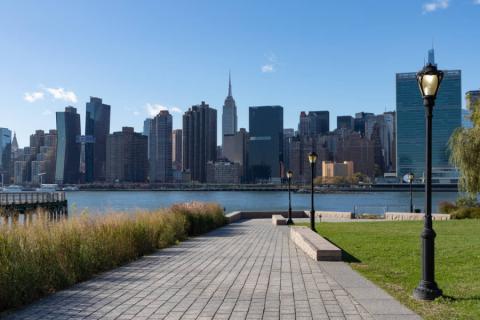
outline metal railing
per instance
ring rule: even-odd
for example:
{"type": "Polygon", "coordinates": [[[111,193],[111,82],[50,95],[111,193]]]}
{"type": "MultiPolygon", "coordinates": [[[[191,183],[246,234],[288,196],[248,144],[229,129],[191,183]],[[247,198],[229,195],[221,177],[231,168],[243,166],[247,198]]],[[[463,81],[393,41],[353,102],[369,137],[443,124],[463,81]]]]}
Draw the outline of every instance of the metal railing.
{"type": "Polygon", "coordinates": [[[55,192],[18,192],[14,193],[4,192],[0,192],[0,205],[27,204],[37,204],[53,202],[60,202],[66,200],[65,192],[61,191],[55,192]]]}

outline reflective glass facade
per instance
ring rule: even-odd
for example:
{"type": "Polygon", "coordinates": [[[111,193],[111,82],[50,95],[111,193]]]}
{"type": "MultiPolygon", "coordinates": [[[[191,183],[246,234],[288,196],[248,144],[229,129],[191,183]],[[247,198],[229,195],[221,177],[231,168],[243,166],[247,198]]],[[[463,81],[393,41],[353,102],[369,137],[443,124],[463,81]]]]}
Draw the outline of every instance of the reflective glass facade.
{"type": "Polygon", "coordinates": [[[249,130],[250,134],[249,143],[248,163],[249,169],[249,176],[251,181],[262,180],[267,180],[273,178],[280,178],[281,174],[281,163],[283,160],[283,107],[279,106],[263,106],[259,107],[249,107],[249,130]]]}
{"type": "MultiPolygon", "coordinates": [[[[425,109],[416,78],[416,73],[398,73],[396,77],[397,137],[397,176],[401,177],[411,171],[418,177],[423,176],[425,163],[425,109]]],[[[433,112],[432,169],[447,168],[451,167],[448,160],[448,141],[455,129],[461,126],[461,70],[447,70],[439,90],[433,112]]]]}
{"type": "Polygon", "coordinates": [[[75,184],[79,182],[80,153],[81,149],[81,145],[77,140],[81,133],[80,128],[80,116],[75,108],[71,107],[67,107],[64,112],[57,112],[56,115],[57,137],[56,166],[55,181],[59,184],[75,184]]]}

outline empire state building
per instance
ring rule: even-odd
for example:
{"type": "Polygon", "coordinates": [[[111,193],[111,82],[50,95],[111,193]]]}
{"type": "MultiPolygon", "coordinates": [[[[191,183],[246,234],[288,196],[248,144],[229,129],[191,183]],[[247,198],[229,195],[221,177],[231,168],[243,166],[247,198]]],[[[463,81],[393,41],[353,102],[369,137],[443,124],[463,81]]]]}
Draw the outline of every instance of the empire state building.
{"type": "Polygon", "coordinates": [[[237,131],[237,110],[236,106],[235,101],[232,95],[231,77],[229,73],[229,82],[228,95],[225,100],[223,108],[222,119],[222,147],[224,141],[223,137],[226,135],[234,135],[237,131]]]}

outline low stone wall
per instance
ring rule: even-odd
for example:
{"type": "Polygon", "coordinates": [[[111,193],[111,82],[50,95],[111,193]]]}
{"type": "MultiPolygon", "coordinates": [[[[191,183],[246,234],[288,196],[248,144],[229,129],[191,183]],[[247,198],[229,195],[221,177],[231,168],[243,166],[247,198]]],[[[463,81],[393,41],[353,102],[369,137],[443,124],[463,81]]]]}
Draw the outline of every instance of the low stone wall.
{"type": "MultiPolygon", "coordinates": [[[[424,219],[424,214],[422,213],[414,213],[388,212],[386,213],[385,214],[385,220],[398,221],[419,221],[424,219]]],[[[437,214],[432,214],[432,219],[435,220],[450,220],[451,217],[450,214],[441,214],[435,213],[437,214]]]]}
{"type": "MultiPolygon", "coordinates": [[[[288,211],[235,211],[230,213],[226,214],[226,216],[230,223],[238,221],[242,219],[268,219],[272,218],[272,216],[276,215],[280,215],[284,217],[284,218],[288,217],[288,211]]],[[[309,217],[305,215],[304,211],[292,211],[292,218],[304,218],[309,217]]]]}
{"type": "MultiPolygon", "coordinates": [[[[351,212],[331,211],[315,211],[315,217],[320,218],[323,220],[349,220],[354,219],[354,214],[351,212]]],[[[309,218],[310,216],[310,211],[305,211],[305,213],[309,218]]]]}
{"type": "Polygon", "coordinates": [[[342,257],[342,251],[337,247],[327,240],[322,237],[318,234],[306,227],[291,227],[290,230],[290,237],[293,242],[311,258],[317,261],[341,261],[342,257]]]}
{"type": "Polygon", "coordinates": [[[272,224],[275,225],[286,225],[288,220],[281,215],[272,215],[272,224]]]}

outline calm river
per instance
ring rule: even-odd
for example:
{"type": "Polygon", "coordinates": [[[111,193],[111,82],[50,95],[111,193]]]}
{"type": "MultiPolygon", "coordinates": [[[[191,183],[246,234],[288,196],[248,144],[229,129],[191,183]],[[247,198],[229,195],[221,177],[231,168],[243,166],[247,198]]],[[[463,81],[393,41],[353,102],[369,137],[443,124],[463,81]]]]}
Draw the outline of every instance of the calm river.
{"type": "MultiPolygon", "coordinates": [[[[288,210],[288,192],[241,192],[199,191],[192,192],[188,191],[77,191],[75,192],[67,192],[67,198],[69,202],[70,214],[77,214],[85,210],[91,213],[98,214],[111,211],[133,211],[137,209],[154,209],[167,207],[174,203],[194,201],[217,202],[228,212],[240,210],[288,210]]],[[[359,213],[384,213],[384,211],[407,211],[409,207],[409,192],[369,192],[351,193],[321,194],[315,194],[315,210],[351,211],[359,213]]],[[[305,210],[310,208],[310,194],[292,194],[292,210],[305,210]]],[[[433,201],[434,211],[437,212],[437,205],[442,201],[454,201],[458,193],[450,192],[439,192],[433,194],[433,201]]],[[[423,192],[414,193],[414,206],[423,210],[424,201],[423,192]]]]}

